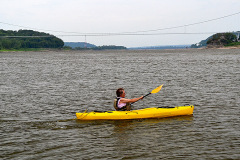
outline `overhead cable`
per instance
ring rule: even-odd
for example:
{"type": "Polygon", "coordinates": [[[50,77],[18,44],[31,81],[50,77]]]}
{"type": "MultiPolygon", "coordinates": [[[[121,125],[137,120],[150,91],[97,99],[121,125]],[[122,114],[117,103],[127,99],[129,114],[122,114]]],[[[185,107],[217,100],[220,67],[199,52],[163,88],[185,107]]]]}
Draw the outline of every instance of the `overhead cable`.
{"type": "MultiPolygon", "coordinates": [[[[72,32],[62,31],[52,30],[42,29],[29,27],[13,24],[8,23],[4,22],[0,22],[1,24],[5,24],[7,25],[19,27],[31,29],[45,31],[54,32],[63,33],[74,34],[78,34],[78,36],[104,36],[121,35],[141,35],[136,33],[142,33],[153,32],[167,30],[173,29],[186,27],[196,25],[205,23],[222,19],[233,16],[240,14],[240,12],[236,12],[238,13],[235,13],[216,18],[203,21],[189,24],[182,25],[178,26],[163,28],[148,30],[137,31],[127,32],[121,32],[103,33],[90,33],[72,32]]],[[[153,33],[153,35],[166,34],[170,34],[168,33],[153,33]]],[[[146,35],[148,34],[143,34],[146,35]]],[[[73,36],[75,35],[70,35],[73,36]]]]}

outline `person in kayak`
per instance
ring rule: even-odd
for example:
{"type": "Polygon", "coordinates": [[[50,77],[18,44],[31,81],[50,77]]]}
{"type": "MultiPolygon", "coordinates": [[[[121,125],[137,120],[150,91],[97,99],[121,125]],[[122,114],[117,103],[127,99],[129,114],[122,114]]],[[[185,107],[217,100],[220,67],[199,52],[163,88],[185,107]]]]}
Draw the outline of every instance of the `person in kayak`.
{"type": "Polygon", "coordinates": [[[143,96],[136,98],[130,99],[126,99],[125,96],[126,94],[124,89],[122,88],[118,88],[120,89],[117,89],[116,93],[117,97],[114,101],[114,108],[118,111],[130,111],[131,109],[131,103],[135,102],[141,99],[143,99],[143,96]]]}

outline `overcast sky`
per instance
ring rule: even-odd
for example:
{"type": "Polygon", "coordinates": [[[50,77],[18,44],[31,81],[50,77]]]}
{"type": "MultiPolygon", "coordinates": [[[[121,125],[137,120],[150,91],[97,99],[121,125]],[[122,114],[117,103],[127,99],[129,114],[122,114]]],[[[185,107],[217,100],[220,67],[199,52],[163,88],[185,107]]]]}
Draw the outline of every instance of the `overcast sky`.
{"type": "Polygon", "coordinates": [[[196,43],[210,36],[212,32],[216,32],[240,31],[240,14],[238,14],[217,20],[190,26],[182,27],[178,27],[195,23],[201,22],[226,16],[240,12],[240,0],[1,0],[0,7],[0,29],[9,30],[32,29],[49,33],[57,36],[67,42],[81,42],[85,41],[85,36],[75,36],[78,35],[86,35],[86,42],[98,45],[122,45],[128,47],[166,45],[170,45],[191,44],[196,43]],[[175,29],[168,29],[151,32],[142,32],[146,34],[167,33],[202,33],[211,32],[208,34],[190,34],[144,35],[126,35],[104,36],[89,36],[89,33],[116,33],[142,31],[154,30],[177,27],[175,29]],[[8,25],[3,23],[13,24],[19,26],[8,25]],[[52,32],[54,31],[64,31],[62,32],[52,32]],[[68,36],[61,36],[63,35],[70,35],[68,36]]]}

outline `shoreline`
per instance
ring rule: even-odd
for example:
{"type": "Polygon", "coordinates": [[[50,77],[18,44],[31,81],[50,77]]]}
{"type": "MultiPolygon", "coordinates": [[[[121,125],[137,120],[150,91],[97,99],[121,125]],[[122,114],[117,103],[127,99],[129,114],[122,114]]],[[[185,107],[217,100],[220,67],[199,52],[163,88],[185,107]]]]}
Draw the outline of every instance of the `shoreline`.
{"type": "Polygon", "coordinates": [[[200,48],[193,48],[175,49],[135,49],[117,50],[84,50],[74,50],[56,49],[51,49],[47,48],[35,49],[17,50],[0,50],[0,53],[9,53],[26,52],[59,52],[92,52],[117,52],[132,51],[134,52],[141,51],[139,52],[144,51],[180,51],[201,50],[229,50],[240,49],[240,45],[238,46],[222,47],[200,48]]]}
{"type": "Polygon", "coordinates": [[[216,49],[240,49],[240,46],[233,46],[229,47],[222,47],[216,49]]]}

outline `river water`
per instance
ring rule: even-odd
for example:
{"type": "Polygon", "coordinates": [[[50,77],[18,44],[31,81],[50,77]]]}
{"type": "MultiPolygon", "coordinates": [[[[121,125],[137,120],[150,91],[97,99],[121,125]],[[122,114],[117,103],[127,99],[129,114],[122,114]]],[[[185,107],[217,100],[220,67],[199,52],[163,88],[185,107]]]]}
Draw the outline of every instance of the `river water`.
{"type": "Polygon", "coordinates": [[[118,159],[229,159],[240,159],[240,86],[240,49],[234,49],[230,50],[210,49],[197,50],[187,49],[185,50],[120,51],[75,51],[24,52],[0,53],[0,159],[118,159]],[[158,119],[114,121],[91,121],[85,122],[76,120],[75,112],[83,112],[87,109],[91,111],[96,110],[113,110],[113,101],[116,89],[122,86],[126,91],[127,98],[133,98],[146,94],[163,83],[162,90],[134,104],[134,109],[139,109],[149,107],[195,105],[193,116],[188,116],[158,119]]]}

